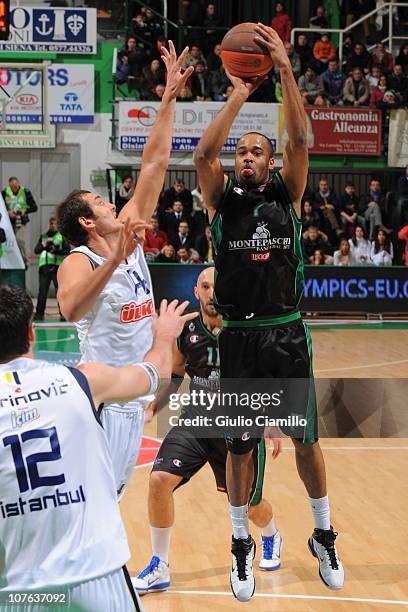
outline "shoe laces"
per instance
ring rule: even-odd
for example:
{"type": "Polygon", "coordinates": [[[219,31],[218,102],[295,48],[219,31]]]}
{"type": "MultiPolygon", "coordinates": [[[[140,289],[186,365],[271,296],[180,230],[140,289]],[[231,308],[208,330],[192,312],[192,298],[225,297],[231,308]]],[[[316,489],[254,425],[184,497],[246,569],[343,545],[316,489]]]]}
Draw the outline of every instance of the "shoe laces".
{"type": "Polygon", "coordinates": [[[317,540],[325,549],[330,561],[331,568],[335,570],[339,569],[337,556],[335,546],[335,540],[339,532],[334,532],[332,528],[329,530],[323,530],[319,535],[317,540]]]}
{"type": "Polygon", "coordinates": [[[160,561],[159,557],[155,556],[153,556],[149,565],[139,574],[138,578],[143,578],[150,574],[151,573],[158,570],[160,562],[160,561]]]}
{"type": "Polygon", "coordinates": [[[239,545],[234,551],[234,555],[236,559],[238,578],[241,582],[247,580],[247,557],[251,550],[239,545]]]}
{"type": "Polygon", "coordinates": [[[270,560],[273,558],[274,536],[264,536],[262,537],[263,557],[266,559],[270,560]]]}

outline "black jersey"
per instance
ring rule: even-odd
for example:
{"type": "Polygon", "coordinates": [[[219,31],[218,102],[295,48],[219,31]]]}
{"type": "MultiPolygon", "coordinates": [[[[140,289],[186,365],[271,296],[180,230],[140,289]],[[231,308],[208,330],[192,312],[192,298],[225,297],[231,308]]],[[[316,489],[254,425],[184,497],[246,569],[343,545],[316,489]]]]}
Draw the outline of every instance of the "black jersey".
{"type": "Polygon", "coordinates": [[[217,309],[227,321],[248,321],[253,325],[266,323],[268,319],[297,312],[304,286],[303,261],[301,243],[301,233],[302,225],[293,208],[281,175],[277,171],[261,192],[257,189],[246,191],[229,178],[225,193],[211,225],[212,236],[216,253],[215,266],[216,270],[215,293],[214,301],[217,309]]]}
{"type": "Polygon", "coordinates": [[[196,318],[186,323],[182,332],[177,341],[179,351],[185,356],[186,360],[185,370],[191,379],[190,387],[198,387],[213,390],[218,389],[219,382],[219,352],[217,338],[206,327],[200,314],[196,318]]]}

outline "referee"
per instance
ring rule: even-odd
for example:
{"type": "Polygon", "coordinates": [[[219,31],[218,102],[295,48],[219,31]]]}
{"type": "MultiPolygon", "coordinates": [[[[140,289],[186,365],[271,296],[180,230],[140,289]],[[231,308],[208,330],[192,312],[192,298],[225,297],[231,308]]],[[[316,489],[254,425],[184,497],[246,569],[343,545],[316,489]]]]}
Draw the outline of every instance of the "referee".
{"type": "MultiPolygon", "coordinates": [[[[197,147],[194,158],[204,201],[208,211],[216,254],[215,306],[223,318],[223,330],[219,337],[221,383],[225,378],[227,383],[234,379],[266,379],[303,379],[305,392],[292,394],[296,404],[300,398],[307,423],[301,435],[292,433],[298,471],[310,498],[315,529],[308,542],[309,550],[319,561],[319,576],[328,588],[338,589],[343,586],[344,572],[335,547],[336,534],[331,527],[324,461],[317,437],[317,420],[312,368],[311,338],[298,309],[304,286],[303,263],[301,245],[300,201],[307,183],[308,159],[305,111],[286,51],[276,32],[271,28],[258,23],[256,41],[268,49],[274,64],[280,69],[285,119],[288,141],[284,152],[282,170],[274,173],[273,145],[264,135],[252,132],[243,135],[237,144],[235,162],[235,182],[225,176],[218,156],[237,115],[249,96],[264,79],[246,83],[236,77],[228,75],[235,89],[226,104],[207,129],[197,147]]],[[[248,601],[256,590],[252,564],[255,553],[255,544],[248,531],[248,499],[253,476],[252,452],[259,440],[246,431],[240,437],[228,435],[227,483],[233,531],[232,549],[231,589],[239,601],[248,601]]]]}

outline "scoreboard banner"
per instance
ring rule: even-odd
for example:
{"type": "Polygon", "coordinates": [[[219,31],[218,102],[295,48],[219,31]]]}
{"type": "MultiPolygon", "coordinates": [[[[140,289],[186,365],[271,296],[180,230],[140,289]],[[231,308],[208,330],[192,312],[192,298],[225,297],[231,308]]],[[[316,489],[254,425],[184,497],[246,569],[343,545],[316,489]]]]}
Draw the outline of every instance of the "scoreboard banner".
{"type": "MultiPolygon", "coordinates": [[[[48,69],[48,111],[51,124],[67,123],[94,123],[94,64],[52,64],[48,69]]],[[[40,71],[35,72],[31,79],[27,82],[32,72],[31,70],[13,70],[2,68],[0,62],[0,84],[9,97],[19,94],[7,104],[7,122],[18,124],[40,124],[42,120],[42,75],[40,71]],[[23,83],[27,84],[22,88],[23,83]]]]}
{"type": "MultiPolygon", "coordinates": [[[[201,102],[189,103],[177,102],[176,107],[172,143],[172,150],[179,151],[193,151],[201,138],[205,130],[224,105],[222,102],[201,102]]],[[[160,102],[136,101],[132,102],[124,101],[119,103],[119,125],[118,129],[119,149],[125,151],[142,151],[149,135],[160,106],[160,102]]],[[[237,143],[242,134],[249,131],[256,131],[261,132],[270,138],[277,148],[277,142],[279,111],[279,105],[275,104],[253,103],[245,103],[235,120],[228,139],[223,148],[223,152],[234,151],[237,143]]]]}
{"type": "MultiPolygon", "coordinates": [[[[319,312],[335,312],[408,313],[408,267],[342,266],[305,266],[305,288],[301,306],[302,311],[319,312]]],[[[170,299],[189,300],[191,309],[195,309],[196,301],[193,290],[199,272],[207,266],[195,264],[149,264],[155,289],[155,296],[158,304],[163,298],[170,299]]]]}
{"type": "MultiPolygon", "coordinates": [[[[307,107],[308,143],[309,154],[364,155],[381,155],[381,111],[366,108],[325,108],[307,107]]],[[[235,120],[227,140],[223,148],[223,152],[233,152],[238,141],[242,134],[249,131],[259,131],[271,139],[278,154],[282,154],[287,141],[287,134],[284,119],[283,105],[277,104],[255,103],[245,103],[235,120]]],[[[172,145],[172,151],[193,151],[205,130],[216,115],[224,106],[224,102],[198,102],[188,103],[178,102],[176,106],[172,145]]],[[[119,103],[118,145],[121,151],[142,151],[156,117],[160,103],[143,101],[124,101],[119,103]]]]}
{"type": "Polygon", "coordinates": [[[96,8],[56,8],[44,7],[16,6],[11,8],[10,15],[10,36],[8,40],[0,40],[0,52],[23,52],[43,52],[81,54],[94,54],[97,50],[97,42],[96,37],[97,29],[96,8]]]}

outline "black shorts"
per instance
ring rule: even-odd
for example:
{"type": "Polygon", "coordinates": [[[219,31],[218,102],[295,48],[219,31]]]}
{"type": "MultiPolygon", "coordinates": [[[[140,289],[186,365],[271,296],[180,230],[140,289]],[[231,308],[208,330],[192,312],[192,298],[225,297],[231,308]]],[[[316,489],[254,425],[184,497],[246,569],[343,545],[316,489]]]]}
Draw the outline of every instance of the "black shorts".
{"type": "MultiPolygon", "coordinates": [[[[218,438],[196,438],[181,428],[175,427],[168,432],[161,445],[153,466],[152,471],[165,472],[181,477],[182,481],[176,488],[186,484],[208,461],[214,474],[217,490],[223,492],[227,492],[226,477],[226,462],[228,451],[225,440],[218,438]]],[[[264,440],[260,440],[253,450],[254,476],[249,503],[253,506],[259,504],[262,498],[262,494],[266,456],[264,440]]]]}
{"type": "MultiPolygon", "coordinates": [[[[218,336],[220,363],[221,392],[228,391],[238,387],[252,391],[261,387],[264,392],[269,387],[275,391],[279,388],[279,395],[281,399],[280,408],[267,408],[269,418],[283,419],[287,425],[279,426],[284,433],[305,443],[313,443],[318,441],[316,399],[312,366],[312,347],[309,329],[300,318],[290,323],[272,325],[240,326],[242,322],[224,322],[223,330],[218,336]]],[[[260,425],[249,432],[244,426],[238,434],[236,428],[231,432],[226,432],[227,446],[235,454],[245,454],[255,447],[263,433],[264,428],[260,425]]],[[[239,404],[236,410],[242,414],[243,408],[239,404]]]]}

